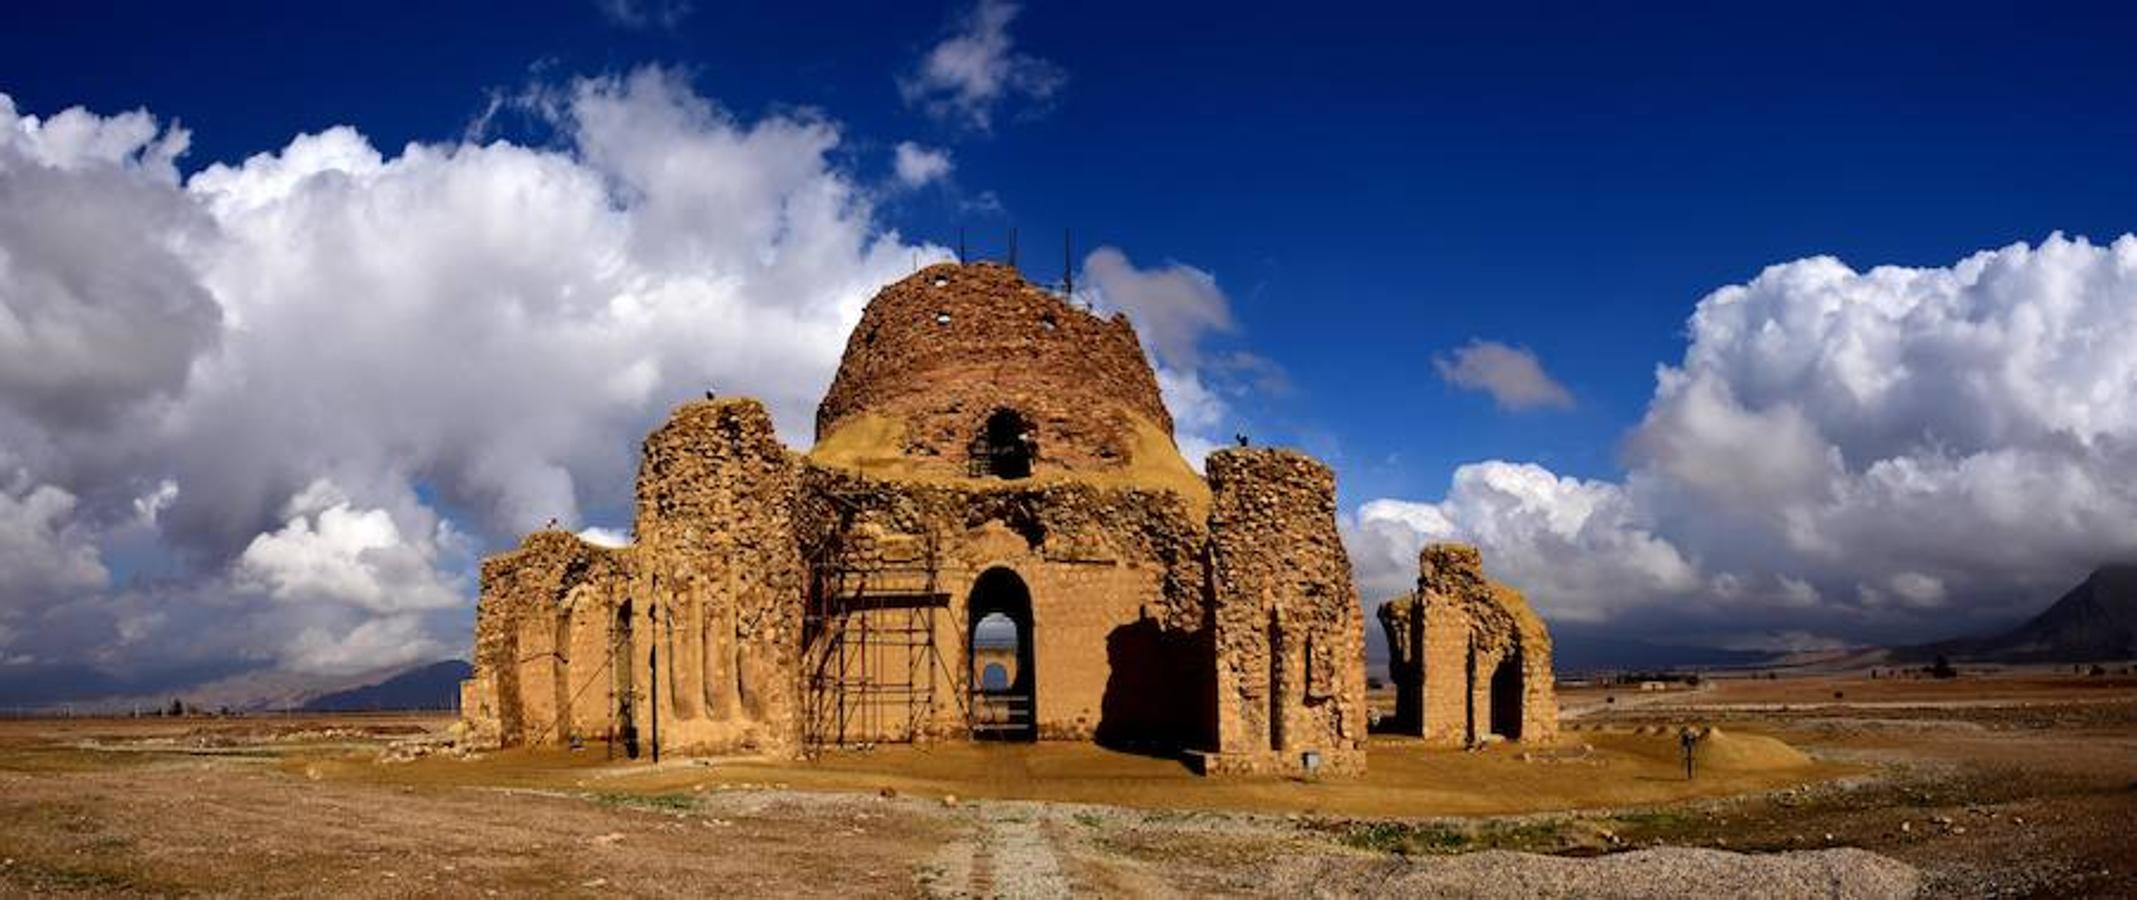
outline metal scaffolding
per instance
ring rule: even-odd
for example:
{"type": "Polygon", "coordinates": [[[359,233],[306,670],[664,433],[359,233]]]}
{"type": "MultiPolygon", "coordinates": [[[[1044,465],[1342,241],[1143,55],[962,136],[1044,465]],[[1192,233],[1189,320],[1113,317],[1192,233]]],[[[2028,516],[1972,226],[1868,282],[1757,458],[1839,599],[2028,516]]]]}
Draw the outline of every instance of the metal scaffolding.
{"type": "Polygon", "coordinates": [[[827,747],[858,747],[880,742],[911,742],[923,737],[940,693],[957,702],[961,718],[967,714],[955,674],[944,661],[937,641],[939,617],[956,615],[939,582],[939,546],[932,532],[922,536],[919,556],[909,559],[889,559],[856,541],[850,529],[857,503],[833,494],[841,508],[841,525],[811,559],[810,593],[804,624],[804,747],[811,755],[827,747]],[[951,689],[938,691],[938,680],[951,689]]]}

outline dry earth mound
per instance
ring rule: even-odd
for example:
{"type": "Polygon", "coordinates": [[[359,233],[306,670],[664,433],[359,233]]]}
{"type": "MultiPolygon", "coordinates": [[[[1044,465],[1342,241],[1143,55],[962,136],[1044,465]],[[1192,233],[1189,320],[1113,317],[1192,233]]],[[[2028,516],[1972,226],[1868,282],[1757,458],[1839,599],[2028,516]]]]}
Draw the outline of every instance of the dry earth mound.
{"type": "Polygon", "coordinates": [[[1694,752],[1695,762],[1702,767],[1732,771],[1769,771],[1810,767],[1814,763],[1809,756],[1779,740],[1765,736],[1725,732],[1717,728],[1711,730],[1699,741],[1694,752]]]}

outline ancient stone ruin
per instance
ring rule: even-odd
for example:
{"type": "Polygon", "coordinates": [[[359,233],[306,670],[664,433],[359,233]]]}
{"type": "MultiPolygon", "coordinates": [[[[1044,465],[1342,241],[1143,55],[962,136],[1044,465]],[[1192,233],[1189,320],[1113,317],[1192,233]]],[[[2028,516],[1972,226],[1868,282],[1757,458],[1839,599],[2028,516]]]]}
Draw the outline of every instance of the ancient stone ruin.
{"type": "MultiPolygon", "coordinates": [[[[809,754],[824,748],[932,740],[1079,740],[1190,759],[1212,773],[1362,772],[1367,726],[1361,610],[1336,525],[1334,474],[1295,451],[1236,448],[1211,454],[1206,481],[1180,456],[1154,374],[1126,318],[1096,316],[995,263],[933,265],[881,291],[865,309],[816,418],[816,445],[804,455],[783,447],[763,406],[743,398],[686,403],[643,442],[633,545],[609,550],[548,529],[482,565],[474,676],[463,685],[463,710],[473,739],[486,747],[604,743],[621,752],[809,754]]],[[[1478,625],[1471,658],[1525,660],[1549,703],[1548,644],[1515,596],[1524,624],[1478,625]]],[[[1552,719],[1537,711],[1524,736],[1548,731],[1552,719]]]]}
{"type": "Polygon", "coordinates": [[[1390,676],[1396,690],[1396,713],[1390,727],[1397,732],[1421,736],[1432,745],[1455,747],[1474,746],[1494,740],[1552,741],[1557,735],[1557,708],[1553,688],[1550,640],[1543,623],[1519,592],[1485,577],[1477,548],[1459,544],[1433,544],[1422,549],[1417,590],[1384,603],[1378,615],[1390,648],[1390,676]]]}

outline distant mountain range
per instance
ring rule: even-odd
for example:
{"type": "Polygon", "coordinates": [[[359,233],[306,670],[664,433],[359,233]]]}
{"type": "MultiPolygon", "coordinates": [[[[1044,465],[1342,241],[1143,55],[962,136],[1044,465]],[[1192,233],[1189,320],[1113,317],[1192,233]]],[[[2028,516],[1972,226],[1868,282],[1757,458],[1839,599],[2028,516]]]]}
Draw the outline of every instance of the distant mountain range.
{"type": "Polygon", "coordinates": [[[1889,658],[1899,662],[1928,662],[1941,655],[1953,660],[2014,663],[2043,662],[2072,663],[2137,659],[2137,564],[2102,566],[2036,617],[2004,633],[1955,639],[1892,649],[1889,658]]]}
{"type": "Polygon", "coordinates": [[[1562,676],[1624,671],[1727,668],[1756,666],[1774,660],[1778,654],[1768,651],[1751,651],[1664,644],[1613,634],[1601,629],[1568,625],[1552,626],[1554,669],[1562,676]]]}
{"type": "Polygon", "coordinates": [[[320,695],[309,700],[301,706],[305,711],[332,712],[379,710],[440,710],[457,708],[460,682],[471,675],[472,667],[468,662],[455,659],[441,661],[407,670],[377,683],[320,695]]]}

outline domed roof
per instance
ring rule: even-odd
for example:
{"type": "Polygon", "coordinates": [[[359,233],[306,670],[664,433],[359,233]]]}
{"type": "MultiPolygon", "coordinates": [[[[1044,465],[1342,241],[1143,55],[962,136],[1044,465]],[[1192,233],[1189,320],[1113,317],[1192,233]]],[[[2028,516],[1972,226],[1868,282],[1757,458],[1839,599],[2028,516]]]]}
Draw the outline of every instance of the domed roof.
{"type": "Polygon", "coordinates": [[[872,299],[848,341],[840,368],[817,413],[817,458],[835,463],[876,462],[887,468],[959,476],[1007,476],[1097,472],[1153,463],[1186,470],[1173,443],[1172,420],[1135,332],[1124,316],[1101,317],[1025,280],[1013,267],[994,263],[933,265],[883,289],[872,299]]]}

